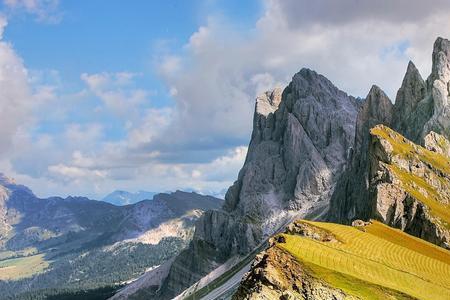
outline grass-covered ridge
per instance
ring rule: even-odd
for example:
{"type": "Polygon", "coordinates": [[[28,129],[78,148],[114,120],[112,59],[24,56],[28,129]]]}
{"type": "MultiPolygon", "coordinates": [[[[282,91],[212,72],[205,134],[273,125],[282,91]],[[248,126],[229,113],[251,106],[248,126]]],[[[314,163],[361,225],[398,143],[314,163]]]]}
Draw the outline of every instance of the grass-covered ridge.
{"type": "Polygon", "coordinates": [[[285,242],[277,243],[277,247],[287,251],[313,272],[316,277],[339,289],[350,295],[365,299],[450,299],[450,252],[434,245],[378,222],[359,228],[330,223],[324,223],[304,221],[304,223],[329,231],[335,235],[337,241],[323,241],[306,236],[293,234],[282,234],[285,242]]]}

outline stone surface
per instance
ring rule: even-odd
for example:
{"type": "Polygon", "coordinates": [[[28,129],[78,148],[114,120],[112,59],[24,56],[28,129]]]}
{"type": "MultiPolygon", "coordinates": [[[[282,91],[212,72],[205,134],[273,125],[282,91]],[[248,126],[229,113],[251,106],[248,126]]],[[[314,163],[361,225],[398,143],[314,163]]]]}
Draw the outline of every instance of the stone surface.
{"type": "Polygon", "coordinates": [[[432,99],[433,109],[433,114],[430,120],[425,125],[422,132],[422,138],[425,137],[428,132],[433,131],[442,134],[448,138],[450,137],[450,109],[449,105],[450,83],[450,41],[439,37],[434,44],[433,55],[432,73],[427,80],[428,92],[432,99]]]}
{"type": "Polygon", "coordinates": [[[340,290],[313,276],[307,267],[303,265],[288,253],[274,246],[263,252],[257,255],[251,267],[251,271],[246,274],[241,283],[238,290],[233,296],[232,300],[247,300],[300,299],[304,300],[323,299],[332,299],[336,300],[345,299],[359,299],[355,297],[350,297],[340,290]]]}
{"type": "Polygon", "coordinates": [[[354,147],[351,151],[351,155],[348,162],[346,170],[338,180],[337,186],[332,196],[328,215],[331,220],[349,223],[356,217],[366,219],[370,217],[370,208],[367,204],[368,190],[369,181],[368,160],[367,154],[369,149],[370,128],[378,124],[390,124],[392,119],[393,107],[392,103],[383,91],[378,86],[373,86],[365,100],[358,114],[356,126],[355,142],[354,147]]]}
{"type": "Polygon", "coordinates": [[[373,208],[372,216],[391,226],[399,228],[406,232],[443,247],[450,248],[449,212],[450,206],[450,157],[441,149],[447,149],[449,143],[445,138],[434,133],[430,133],[426,141],[432,141],[436,138],[441,141],[442,148],[433,143],[433,147],[427,144],[427,148],[435,150],[434,152],[426,149],[409,141],[399,134],[384,126],[378,126],[372,129],[371,149],[369,151],[370,162],[369,167],[370,176],[369,197],[369,206],[373,208]]]}

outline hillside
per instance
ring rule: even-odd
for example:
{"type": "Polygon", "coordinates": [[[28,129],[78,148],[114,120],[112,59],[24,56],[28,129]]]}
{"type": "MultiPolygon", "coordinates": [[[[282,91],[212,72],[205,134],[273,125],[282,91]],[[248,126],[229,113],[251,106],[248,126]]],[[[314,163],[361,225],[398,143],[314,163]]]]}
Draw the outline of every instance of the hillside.
{"type": "Polygon", "coordinates": [[[354,227],[331,223],[296,221],[288,227],[286,232],[273,238],[272,245],[268,250],[258,255],[252,266],[251,272],[247,273],[233,299],[428,299],[450,299],[450,253],[446,250],[375,221],[368,223],[356,222],[354,227]]]}
{"type": "Polygon", "coordinates": [[[79,197],[60,198],[56,197],[42,199],[35,196],[31,190],[2,175],[0,179],[0,289],[2,293],[0,299],[45,299],[46,296],[99,290],[108,294],[119,286],[138,277],[150,268],[159,265],[179,253],[188,243],[192,237],[195,223],[205,210],[219,208],[224,201],[213,197],[178,191],[174,193],[156,195],[154,200],[140,202],[125,206],[115,206],[105,202],[79,197]]]}

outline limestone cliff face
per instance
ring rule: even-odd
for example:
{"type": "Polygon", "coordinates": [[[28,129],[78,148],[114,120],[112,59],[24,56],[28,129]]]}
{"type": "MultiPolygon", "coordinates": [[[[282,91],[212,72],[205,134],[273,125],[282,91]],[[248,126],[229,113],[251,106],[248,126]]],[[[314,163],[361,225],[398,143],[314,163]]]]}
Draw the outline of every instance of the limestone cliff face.
{"type": "Polygon", "coordinates": [[[432,132],[425,139],[425,148],[412,143],[399,134],[384,126],[376,126],[371,131],[372,138],[369,153],[369,170],[370,174],[369,199],[370,206],[373,210],[372,215],[385,223],[445,248],[450,248],[450,169],[449,142],[442,136],[432,132]]]}
{"type": "Polygon", "coordinates": [[[354,141],[355,123],[359,102],[336,88],[329,80],[313,71],[303,68],[284,90],[278,89],[265,93],[257,98],[254,119],[254,127],[245,163],[239,174],[237,181],[228,190],[222,210],[208,211],[197,225],[193,242],[174,262],[161,290],[163,298],[169,298],[174,296],[232,256],[247,253],[253,249],[262,241],[294,216],[303,216],[318,206],[326,206],[337,177],[342,173],[347,158],[348,152],[354,141]]]}

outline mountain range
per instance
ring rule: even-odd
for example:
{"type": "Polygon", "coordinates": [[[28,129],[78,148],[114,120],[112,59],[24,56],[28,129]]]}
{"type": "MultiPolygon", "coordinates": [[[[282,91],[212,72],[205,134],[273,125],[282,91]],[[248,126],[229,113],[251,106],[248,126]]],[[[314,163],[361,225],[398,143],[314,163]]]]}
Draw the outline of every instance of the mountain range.
{"type": "Polygon", "coordinates": [[[434,44],[432,56],[432,72],[425,81],[411,61],[394,103],[388,97],[381,88],[374,85],[364,99],[352,97],[339,89],[323,76],[309,69],[301,69],[286,88],[269,91],[257,97],[253,122],[253,130],[246,159],[236,181],[226,192],[224,207],[206,212],[197,223],[192,241],[175,259],[152,271],[114,296],[113,299],[170,299],[178,295],[178,299],[196,299],[218,289],[229,298],[237,290],[234,299],[387,299],[450,299],[448,276],[450,269],[448,252],[449,238],[450,131],[450,41],[439,37],[434,44]],[[353,257],[364,252],[359,269],[367,268],[369,278],[333,261],[318,260],[313,256],[330,248],[329,244],[353,257]],[[232,281],[254,255],[268,244],[272,246],[257,257],[238,289],[232,281]],[[349,226],[327,223],[299,223],[300,229],[292,230],[291,222],[299,218],[353,225],[349,226]],[[430,285],[407,287],[410,274],[426,282],[442,276],[430,285]],[[387,252],[387,257],[374,258],[372,243],[382,243],[387,247],[376,253],[387,252]],[[393,267],[398,273],[390,273],[383,269],[374,269],[374,263],[393,267]],[[389,276],[404,278],[404,283],[389,282],[389,276]],[[354,239],[347,238],[360,232],[370,232],[354,239]],[[351,289],[351,285],[359,286],[362,293],[351,289]],[[434,296],[427,298],[426,291],[432,291],[434,296]],[[415,266],[409,260],[422,262],[415,266]],[[346,244],[348,248],[341,249],[339,244],[346,244]],[[283,294],[284,289],[294,294],[283,294]],[[379,277],[370,277],[371,271],[379,277]]]}
{"type": "Polygon", "coordinates": [[[103,297],[123,284],[140,276],[147,270],[170,259],[185,247],[193,235],[194,223],[206,210],[219,208],[223,201],[213,197],[179,191],[169,194],[156,194],[153,200],[146,200],[124,206],[116,206],[109,203],[78,197],[59,198],[55,197],[43,199],[36,197],[30,189],[1,174],[0,179],[0,287],[2,299],[46,299],[51,296],[58,300],[64,294],[86,291],[82,298],[87,298],[89,293],[101,293],[103,297]]]}

